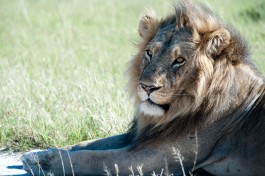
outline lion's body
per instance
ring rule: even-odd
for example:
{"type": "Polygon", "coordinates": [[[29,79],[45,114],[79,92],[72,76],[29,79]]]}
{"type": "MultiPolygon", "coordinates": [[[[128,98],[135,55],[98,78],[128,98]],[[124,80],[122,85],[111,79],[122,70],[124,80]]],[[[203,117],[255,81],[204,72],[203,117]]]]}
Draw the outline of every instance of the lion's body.
{"type": "Polygon", "coordinates": [[[124,134],[81,144],[64,149],[50,149],[46,151],[24,154],[24,168],[36,174],[43,174],[38,172],[41,165],[43,173],[48,173],[72,175],[73,171],[77,175],[102,175],[107,172],[112,174],[127,175],[137,171],[137,166],[141,167],[144,174],[159,173],[179,175],[191,172],[200,174],[200,169],[215,175],[265,175],[265,153],[263,149],[265,145],[265,89],[264,78],[257,70],[251,60],[246,43],[239,34],[232,27],[228,27],[222,24],[221,20],[208,9],[202,6],[191,4],[183,1],[180,5],[175,7],[175,13],[162,20],[155,19],[154,14],[145,16],[141,20],[139,26],[139,33],[143,40],[138,46],[139,50],[138,54],[134,57],[128,70],[130,91],[136,102],[136,113],[130,129],[124,134]]]}

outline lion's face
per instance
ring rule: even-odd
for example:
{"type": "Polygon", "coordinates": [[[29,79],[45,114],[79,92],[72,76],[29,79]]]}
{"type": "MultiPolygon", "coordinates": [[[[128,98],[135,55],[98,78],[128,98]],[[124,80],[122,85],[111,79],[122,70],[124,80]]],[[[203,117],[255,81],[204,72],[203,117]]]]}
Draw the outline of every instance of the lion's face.
{"type": "Polygon", "coordinates": [[[140,78],[138,84],[137,94],[141,100],[140,107],[140,111],[146,115],[157,116],[162,116],[169,109],[170,105],[174,99],[174,97],[180,95],[179,89],[183,86],[180,85],[186,84],[182,81],[188,80],[182,78],[187,78],[193,73],[192,69],[189,74],[189,69],[192,64],[194,53],[196,50],[196,46],[194,42],[193,31],[191,28],[186,28],[182,30],[177,30],[175,25],[170,25],[159,29],[159,30],[151,41],[147,44],[143,53],[142,54],[142,62],[140,78]]]}
{"type": "MultiPolygon", "coordinates": [[[[229,31],[224,28],[220,25],[220,21],[218,17],[212,16],[211,12],[205,13],[197,9],[197,12],[203,13],[192,13],[193,9],[185,10],[186,7],[181,7],[181,10],[176,9],[176,13],[162,20],[158,20],[153,13],[141,18],[139,25],[139,33],[143,40],[138,46],[139,51],[132,61],[129,70],[129,86],[132,94],[136,99],[138,111],[146,116],[157,117],[163,116],[163,119],[170,119],[196,111],[203,101],[213,78],[214,73],[220,83],[222,80],[221,72],[215,72],[214,67],[223,65],[223,68],[232,68],[231,61],[225,59],[224,49],[228,46],[231,38],[229,31]]],[[[213,91],[218,88],[213,87],[213,91]]]]}

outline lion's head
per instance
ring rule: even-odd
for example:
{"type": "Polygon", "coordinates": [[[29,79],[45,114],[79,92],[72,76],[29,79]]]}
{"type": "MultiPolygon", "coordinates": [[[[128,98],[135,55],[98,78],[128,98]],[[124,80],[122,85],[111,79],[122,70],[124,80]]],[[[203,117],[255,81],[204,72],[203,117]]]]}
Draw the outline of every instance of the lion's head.
{"type": "Polygon", "coordinates": [[[231,27],[224,25],[219,17],[205,7],[200,5],[195,5],[182,1],[179,6],[175,6],[175,12],[162,20],[158,20],[153,12],[142,17],[139,24],[139,31],[142,41],[138,44],[139,52],[132,60],[129,70],[129,85],[132,95],[136,98],[138,126],[146,127],[151,124],[157,126],[165,124],[175,119],[182,119],[182,123],[189,119],[182,118],[190,118],[191,122],[208,117],[212,119],[217,118],[242,103],[243,98],[250,88],[251,85],[246,85],[242,88],[242,82],[248,82],[255,81],[263,85],[263,80],[259,75],[249,60],[248,47],[238,32],[231,27]],[[200,117],[194,117],[197,116],[198,112],[200,112],[200,117]]]}

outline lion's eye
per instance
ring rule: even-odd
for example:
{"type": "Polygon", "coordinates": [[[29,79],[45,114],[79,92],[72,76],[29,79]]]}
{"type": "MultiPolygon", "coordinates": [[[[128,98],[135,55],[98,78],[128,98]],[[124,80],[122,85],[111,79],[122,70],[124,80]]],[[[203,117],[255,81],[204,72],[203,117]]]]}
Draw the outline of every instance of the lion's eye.
{"type": "Polygon", "coordinates": [[[172,65],[174,68],[177,67],[184,65],[186,60],[182,57],[179,57],[173,61],[172,65]]]}
{"type": "Polygon", "coordinates": [[[152,57],[152,52],[150,50],[146,50],[145,53],[145,57],[148,61],[149,63],[152,57]]]}

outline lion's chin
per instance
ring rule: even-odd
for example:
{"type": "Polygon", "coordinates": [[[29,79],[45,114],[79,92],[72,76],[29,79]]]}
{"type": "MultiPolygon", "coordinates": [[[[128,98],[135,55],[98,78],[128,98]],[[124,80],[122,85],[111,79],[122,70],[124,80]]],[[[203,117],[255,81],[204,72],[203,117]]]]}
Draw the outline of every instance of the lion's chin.
{"type": "Polygon", "coordinates": [[[156,117],[163,116],[165,113],[165,109],[164,109],[161,107],[157,105],[153,104],[148,101],[143,101],[145,102],[141,102],[140,106],[139,109],[140,107],[140,112],[146,115],[156,117]]]}

